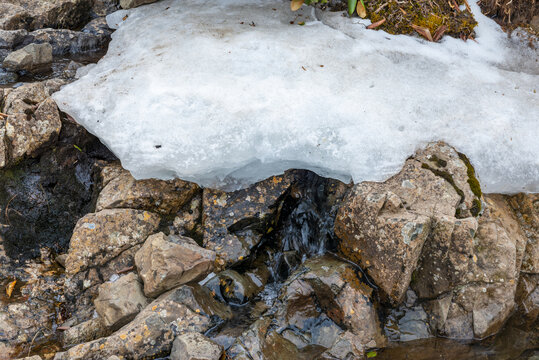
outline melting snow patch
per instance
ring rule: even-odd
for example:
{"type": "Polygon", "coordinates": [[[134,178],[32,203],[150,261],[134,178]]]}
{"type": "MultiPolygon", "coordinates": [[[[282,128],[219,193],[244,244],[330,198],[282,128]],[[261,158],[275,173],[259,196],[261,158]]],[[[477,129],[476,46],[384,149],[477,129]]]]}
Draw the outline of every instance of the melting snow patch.
{"type": "Polygon", "coordinates": [[[166,0],[115,15],[109,20],[118,26],[106,56],[78,80],[53,95],[59,106],[102,140],[137,178],[183,178],[207,186],[240,187],[291,168],[311,169],[321,175],[347,180],[383,180],[398,171],[407,157],[429,141],[444,140],[468,155],[474,165],[486,192],[539,191],[539,72],[538,51],[516,47],[494,22],[481,15],[476,4],[471,4],[478,22],[476,42],[445,37],[441,43],[430,43],[411,36],[393,36],[381,31],[367,30],[358,19],[343,17],[341,13],[320,12],[304,6],[299,13],[290,13],[288,1],[227,0],[211,3],[189,0],[166,0]],[[289,24],[295,18],[306,22],[305,26],[289,24]]]}

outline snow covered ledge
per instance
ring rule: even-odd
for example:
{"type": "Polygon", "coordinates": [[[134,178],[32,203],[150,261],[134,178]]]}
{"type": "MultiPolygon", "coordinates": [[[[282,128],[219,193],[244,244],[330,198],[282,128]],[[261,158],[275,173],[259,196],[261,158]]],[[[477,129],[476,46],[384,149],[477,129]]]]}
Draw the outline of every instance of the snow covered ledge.
{"type": "Polygon", "coordinates": [[[511,48],[506,36],[494,22],[481,15],[475,3],[471,2],[477,21],[477,42],[446,38],[437,44],[406,36],[392,36],[380,31],[368,31],[358,18],[347,19],[340,13],[316,12],[305,5],[299,13],[290,13],[288,0],[226,0],[215,2],[188,0],[166,0],[112,16],[109,21],[120,23],[106,56],[84,76],[53,95],[59,106],[102,140],[137,178],[183,178],[206,186],[237,187],[260,180],[289,168],[308,168],[322,175],[347,180],[383,180],[398,171],[407,157],[429,141],[444,140],[468,155],[474,165],[486,192],[539,192],[539,68],[537,51],[511,48]],[[305,21],[305,26],[298,26],[297,21],[305,21]]]}

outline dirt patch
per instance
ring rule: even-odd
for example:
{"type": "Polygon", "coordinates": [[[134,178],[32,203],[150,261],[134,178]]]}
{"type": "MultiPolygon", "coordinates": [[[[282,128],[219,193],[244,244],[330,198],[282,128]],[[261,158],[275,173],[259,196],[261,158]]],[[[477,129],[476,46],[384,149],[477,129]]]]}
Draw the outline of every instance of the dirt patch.
{"type": "Polygon", "coordinates": [[[510,28],[521,26],[533,31],[534,33],[539,34],[539,0],[480,0],[479,4],[484,14],[494,19],[501,24],[510,28]]]}

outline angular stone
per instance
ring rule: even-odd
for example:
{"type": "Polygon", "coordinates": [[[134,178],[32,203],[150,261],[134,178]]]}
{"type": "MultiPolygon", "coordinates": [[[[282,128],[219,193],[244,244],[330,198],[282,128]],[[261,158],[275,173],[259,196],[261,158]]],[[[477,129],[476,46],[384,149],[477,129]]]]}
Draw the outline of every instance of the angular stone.
{"type": "Polygon", "coordinates": [[[113,355],[123,358],[153,358],[165,353],[170,353],[174,339],[179,334],[186,332],[204,332],[214,326],[220,321],[231,318],[231,312],[229,308],[213,299],[209,293],[197,285],[194,286],[183,286],[162,295],[150,304],[136,316],[134,320],[108,337],[75,346],[63,353],[57,353],[55,360],[97,360],[106,358],[113,355]]]}
{"type": "Polygon", "coordinates": [[[14,162],[26,156],[35,156],[45,146],[56,140],[60,132],[62,125],[59,112],[55,102],[50,97],[37,106],[33,114],[17,114],[8,116],[6,123],[6,135],[10,143],[10,147],[11,161],[14,162]]]}
{"type": "Polygon", "coordinates": [[[445,240],[452,232],[452,224],[456,221],[455,216],[465,217],[473,213],[477,215],[481,209],[481,192],[473,168],[466,157],[444,143],[433,143],[407,160],[401,172],[383,183],[364,182],[355,186],[339,210],[335,224],[335,233],[341,240],[339,248],[342,255],[364,268],[382,290],[382,295],[393,303],[401,302],[417,265],[424,243],[431,233],[439,233],[445,240]]]}
{"type": "Polygon", "coordinates": [[[103,320],[106,326],[112,328],[118,328],[126,324],[134,318],[149,302],[144,295],[141,284],[138,277],[135,273],[129,273],[112,282],[106,282],[99,286],[99,295],[94,301],[97,312],[103,320]]]}
{"type": "Polygon", "coordinates": [[[217,360],[221,359],[223,348],[202,334],[191,332],[177,336],[173,344],[172,351],[170,355],[171,360],[217,360]]]}
{"type": "MultiPolygon", "coordinates": [[[[121,208],[130,208],[158,212],[164,214],[170,214],[178,212],[182,206],[190,200],[199,189],[196,184],[178,179],[166,181],[152,179],[146,180],[135,180],[128,171],[123,169],[118,171],[118,175],[114,178],[110,179],[98,196],[96,207],[97,212],[104,209],[121,208]]],[[[107,170],[109,173],[113,170],[107,170]]]]}
{"type": "Polygon", "coordinates": [[[293,171],[288,171],[283,175],[275,176],[257,183],[248,188],[232,192],[226,192],[218,190],[204,189],[203,196],[203,219],[204,237],[203,242],[205,247],[216,252],[218,258],[217,262],[220,267],[227,267],[247,257],[252,249],[260,240],[263,234],[258,230],[266,228],[266,222],[272,221],[268,216],[274,213],[277,200],[281,197],[294,181],[297,173],[293,171]]]}
{"type": "Polygon", "coordinates": [[[52,53],[52,46],[46,42],[42,44],[30,44],[19,50],[13,52],[6,57],[3,62],[3,65],[7,70],[18,71],[22,70],[31,71],[43,70],[49,67],[53,60],[52,53]]]}
{"type": "Polygon", "coordinates": [[[162,232],[149,237],[135,256],[135,262],[140,276],[144,283],[144,291],[147,296],[154,297],[168,290],[191,281],[202,279],[212,271],[215,258],[215,254],[213,251],[204,249],[197,245],[195,241],[189,238],[171,235],[167,237],[162,232]]]}
{"type": "Polygon", "coordinates": [[[112,209],[86,215],[78,221],[72,236],[66,262],[66,270],[68,274],[73,275],[92,266],[101,266],[131,247],[141,243],[158,228],[160,217],[150,212],[130,209],[112,209]]]}

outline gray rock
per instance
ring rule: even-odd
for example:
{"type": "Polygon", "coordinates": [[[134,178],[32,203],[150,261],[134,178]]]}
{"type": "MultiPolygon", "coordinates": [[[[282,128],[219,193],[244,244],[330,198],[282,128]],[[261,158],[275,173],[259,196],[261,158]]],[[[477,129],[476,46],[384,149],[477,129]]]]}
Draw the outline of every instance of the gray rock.
{"type": "Polygon", "coordinates": [[[156,0],[120,0],[120,5],[123,9],[127,9],[137,7],[145,4],[149,4],[158,1],[156,0]]]}
{"type": "Polygon", "coordinates": [[[3,62],[3,66],[8,70],[17,71],[23,70],[30,71],[35,71],[47,69],[51,64],[53,59],[52,54],[52,46],[46,42],[42,44],[30,44],[19,50],[13,52],[6,57],[3,62]]]}
{"type": "Polygon", "coordinates": [[[105,264],[128,249],[143,242],[152,233],[157,229],[161,218],[157,215],[149,212],[129,209],[112,209],[86,215],[78,221],[72,236],[66,262],[66,270],[68,274],[73,275],[92,266],[99,266],[105,264]]]}
{"type": "Polygon", "coordinates": [[[162,232],[149,237],[135,256],[135,262],[140,276],[144,283],[144,291],[147,296],[154,297],[168,290],[191,281],[202,279],[212,271],[215,258],[215,252],[200,247],[190,238],[175,236],[165,236],[162,232]]]}
{"type": "Polygon", "coordinates": [[[130,321],[147,305],[148,301],[144,295],[141,284],[138,277],[135,273],[129,273],[112,282],[106,282],[99,286],[99,294],[94,303],[97,311],[107,327],[114,328],[118,328],[126,324],[130,321]]]}
{"type": "Polygon", "coordinates": [[[171,360],[218,360],[222,357],[223,348],[202,334],[191,332],[177,336],[173,344],[172,351],[170,355],[171,360]]]}

